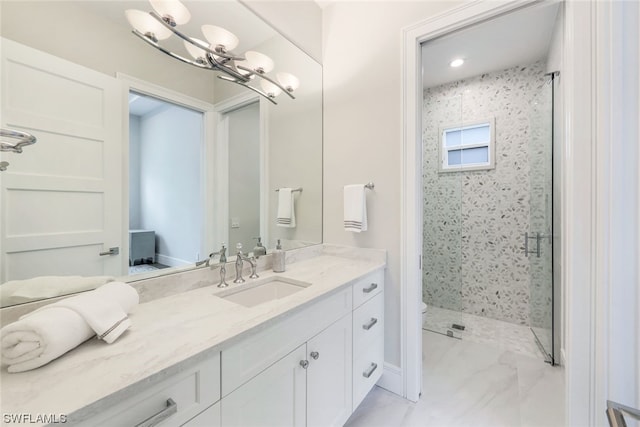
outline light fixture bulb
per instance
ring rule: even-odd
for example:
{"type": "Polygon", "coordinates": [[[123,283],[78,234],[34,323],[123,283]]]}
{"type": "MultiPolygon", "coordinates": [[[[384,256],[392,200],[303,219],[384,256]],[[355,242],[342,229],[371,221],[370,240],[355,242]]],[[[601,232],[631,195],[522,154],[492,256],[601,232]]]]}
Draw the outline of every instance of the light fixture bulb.
{"type": "Polygon", "coordinates": [[[274,63],[272,59],[265,55],[261,53],[254,51],[247,51],[245,54],[246,62],[249,68],[259,73],[267,73],[274,69],[274,63]]]}
{"type": "Polygon", "coordinates": [[[178,0],[149,0],[154,10],[172,26],[185,24],[191,19],[191,15],[188,9],[178,0]]]}
{"type": "Polygon", "coordinates": [[[282,92],[280,88],[276,85],[272,83],[267,80],[262,79],[260,83],[261,86],[263,90],[270,98],[274,98],[276,97],[282,92]]]}
{"type": "MultiPolygon", "coordinates": [[[[204,60],[206,57],[206,51],[184,40],[183,42],[185,47],[188,52],[194,59],[199,60],[204,60]]],[[[189,38],[192,40],[204,46],[210,47],[208,43],[196,38],[189,38]]]]}
{"type": "Polygon", "coordinates": [[[158,40],[168,39],[171,36],[172,32],[146,12],[134,9],[129,9],[125,11],[125,15],[130,25],[144,35],[153,35],[158,40]]]}
{"type": "Polygon", "coordinates": [[[222,47],[225,52],[230,51],[237,47],[239,43],[239,40],[234,34],[223,28],[212,25],[203,25],[201,28],[204,35],[207,40],[215,50],[218,46],[222,47]]]}
{"type": "Polygon", "coordinates": [[[288,92],[292,92],[299,87],[299,79],[293,75],[289,73],[284,72],[280,72],[276,74],[277,79],[282,86],[286,88],[288,92]]]}
{"type": "Polygon", "coordinates": [[[458,58],[451,61],[449,65],[454,68],[459,67],[464,64],[464,59],[458,58]]]}

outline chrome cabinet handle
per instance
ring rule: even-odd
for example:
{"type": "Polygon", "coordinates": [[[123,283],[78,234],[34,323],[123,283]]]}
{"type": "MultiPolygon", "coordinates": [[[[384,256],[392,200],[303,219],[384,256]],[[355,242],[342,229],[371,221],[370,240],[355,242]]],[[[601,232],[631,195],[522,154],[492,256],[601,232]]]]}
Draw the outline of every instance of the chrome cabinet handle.
{"type": "Polygon", "coordinates": [[[300,366],[304,369],[307,369],[309,365],[309,361],[307,360],[302,360],[299,362],[300,366]]]}
{"type": "Polygon", "coordinates": [[[363,288],[363,292],[365,293],[369,293],[376,289],[377,289],[378,286],[377,283],[370,283],[372,284],[368,287],[367,288],[363,288]]]}
{"type": "Polygon", "coordinates": [[[153,415],[135,426],[136,427],[152,427],[157,425],[168,418],[177,413],[178,409],[177,404],[172,398],[168,398],[166,402],[166,407],[156,414],[153,415]]]}
{"type": "Polygon", "coordinates": [[[111,256],[118,255],[119,253],[119,247],[110,247],[108,251],[100,252],[99,255],[102,256],[111,256]]]}
{"type": "Polygon", "coordinates": [[[314,351],[310,353],[310,355],[314,360],[318,360],[319,356],[319,352],[315,351],[314,351]]]}
{"type": "Polygon", "coordinates": [[[372,362],[370,367],[362,373],[365,378],[369,378],[377,368],[378,366],[377,364],[372,362]]]}
{"type": "Polygon", "coordinates": [[[370,323],[365,324],[362,326],[364,330],[368,330],[372,328],[378,321],[376,318],[370,318],[372,319],[368,322],[370,323]]]}

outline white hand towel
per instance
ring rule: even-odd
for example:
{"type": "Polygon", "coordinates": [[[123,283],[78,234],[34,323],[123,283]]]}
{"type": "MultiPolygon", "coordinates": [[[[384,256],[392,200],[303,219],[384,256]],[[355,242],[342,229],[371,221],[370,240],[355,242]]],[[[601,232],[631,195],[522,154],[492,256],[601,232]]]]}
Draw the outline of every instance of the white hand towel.
{"type": "Polygon", "coordinates": [[[344,225],[345,231],[358,232],[367,231],[367,214],[366,209],[365,184],[355,184],[353,185],[348,185],[344,187],[344,225]]]}
{"type": "Polygon", "coordinates": [[[22,372],[40,367],[59,357],[97,334],[99,338],[111,343],[131,325],[127,315],[138,303],[138,293],[130,286],[121,282],[111,282],[95,290],[48,305],[24,316],[19,320],[0,329],[0,346],[3,365],[8,365],[8,372],[22,372]]]}
{"type": "Polygon", "coordinates": [[[296,226],[294,203],[294,196],[291,188],[282,188],[279,190],[278,201],[278,208],[276,222],[278,227],[295,228],[296,226]]]}

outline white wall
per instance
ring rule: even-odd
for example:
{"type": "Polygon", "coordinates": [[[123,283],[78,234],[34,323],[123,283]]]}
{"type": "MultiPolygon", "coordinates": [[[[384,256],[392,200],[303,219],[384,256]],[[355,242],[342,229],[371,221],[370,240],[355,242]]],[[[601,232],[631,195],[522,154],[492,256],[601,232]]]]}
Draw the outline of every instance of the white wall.
{"type": "Polygon", "coordinates": [[[159,256],[158,261],[172,266],[195,262],[200,251],[203,227],[202,220],[201,178],[200,161],[203,133],[202,114],[180,107],[173,106],[166,108],[162,108],[141,118],[140,123],[140,180],[141,228],[156,231],[156,251],[159,256]]]}
{"type": "Polygon", "coordinates": [[[325,7],[323,17],[324,131],[323,242],[330,243],[388,249],[388,266],[385,278],[386,287],[385,296],[385,361],[401,367],[400,246],[400,189],[403,123],[402,116],[402,28],[457,6],[460,2],[448,1],[410,2],[336,2],[325,7]],[[375,182],[375,190],[368,193],[368,209],[369,231],[359,234],[345,232],[343,228],[343,185],[375,182]]]}

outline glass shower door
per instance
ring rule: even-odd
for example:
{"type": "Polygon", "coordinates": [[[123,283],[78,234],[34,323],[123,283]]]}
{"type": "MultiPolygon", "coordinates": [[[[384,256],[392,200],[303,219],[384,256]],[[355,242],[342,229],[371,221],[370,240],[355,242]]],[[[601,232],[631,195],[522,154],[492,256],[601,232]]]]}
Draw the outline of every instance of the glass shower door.
{"type": "Polygon", "coordinates": [[[546,361],[553,364],[553,198],[553,82],[551,76],[548,81],[541,86],[537,102],[532,105],[530,118],[535,125],[529,141],[530,179],[530,226],[523,236],[524,250],[529,262],[530,288],[530,326],[538,345],[545,356],[546,361]]]}
{"type": "Polygon", "coordinates": [[[463,126],[463,94],[452,91],[443,92],[441,87],[426,90],[424,95],[423,134],[423,234],[423,301],[428,305],[423,328],[431,331],[458,337],[461,331],[452,326],[460,324],[462,284],[462,175],[458,172],[442,172],[442,132],[446,127],[463,126]]]}

